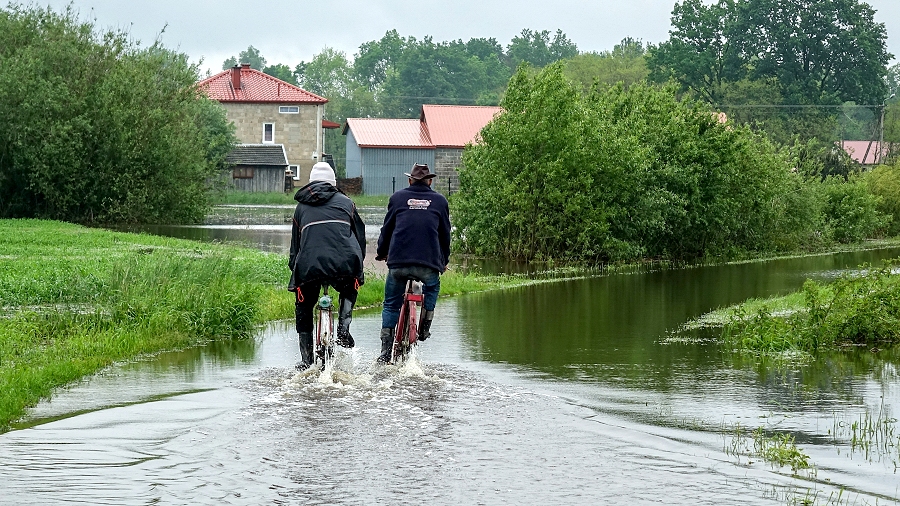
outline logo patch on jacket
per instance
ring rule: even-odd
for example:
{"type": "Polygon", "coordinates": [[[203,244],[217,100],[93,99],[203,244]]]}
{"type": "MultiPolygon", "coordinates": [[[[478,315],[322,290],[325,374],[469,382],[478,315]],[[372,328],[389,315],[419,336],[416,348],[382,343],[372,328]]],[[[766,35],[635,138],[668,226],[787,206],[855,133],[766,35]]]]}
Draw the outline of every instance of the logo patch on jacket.
{"type": "Polygon", "coordinates": [[[426,209],[431,205],[431,200],[417,199],[408,199],[407,204],[409,207],[409,209],[426,209]]]}

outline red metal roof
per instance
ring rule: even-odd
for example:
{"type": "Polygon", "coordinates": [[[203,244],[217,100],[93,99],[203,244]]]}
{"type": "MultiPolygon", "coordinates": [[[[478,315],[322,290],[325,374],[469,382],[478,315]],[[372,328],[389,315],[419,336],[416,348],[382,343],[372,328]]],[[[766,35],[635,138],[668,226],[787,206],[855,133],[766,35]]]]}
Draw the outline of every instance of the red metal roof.
{"type": "Polygon", "coordinates": [[[419,148],[430,149],[435,147],[430,140],[428,127],[417,119],[391,119],[369,118],[348,118],[343,133],[346,134],[348,129],[352,130],[356,143],[361,147],[404,148],[419,148]]]}
{"type": "Polygon", "coordinates": [[[322,122],[322,127],[328,129],[336,129],[341,127],[340,123],[333,122],[323,119],[322,122]]]}
{"type": "Polygon", "coordinates": [[[463,148],[467,143],[474,142],[480,131],[502,110],[500,107],[488,106],[430,105],[423,105],[420,120],[427,125],[431,140],[435,147],[454,147],[463,148]]]}
{"type": "Polygon", "coordinates": [[[243,65],[239,68],[233,68],[222,72],[199,82],[198,86],[207,92],[210,98],[222,102],[267,103],[292,104],[326,104],[327,99],[249,67],[249,65],[243,65]],[[239,74],[240,86],[236,88],[233,84],[239,74]]]}
{"type": "Polygon", "coordinates": [[[879,141],[841,141],[839,145],[857,162],[864,165],[872,165],[881,163],[882,155],[887,155],[887,150],[889,146],[885,145],[883,150],[879,150],[880,145],[879,141]]]}

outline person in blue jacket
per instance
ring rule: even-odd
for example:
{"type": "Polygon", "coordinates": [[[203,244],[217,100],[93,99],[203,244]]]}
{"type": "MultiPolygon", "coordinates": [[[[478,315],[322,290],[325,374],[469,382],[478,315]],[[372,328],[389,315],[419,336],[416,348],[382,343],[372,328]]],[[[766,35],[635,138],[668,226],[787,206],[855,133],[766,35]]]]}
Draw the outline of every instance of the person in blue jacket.
{"type": "Polygon", "coordinates": [[[398,321],[407,279],[411,278],[423,281],[424,310],[418,339],[423,341],[430,337],[430,329],[440,288],[440,275],[448,268],[451,238],[448,200],[430,187],[436,174],[431,173],[427,164],[415,164],[408,176],[409,186],[396,192],[390,197],[386,214],[377,245],[376,260],[386,260],[389,270],[385,282],[381,332],[380,337],[382,346],[379,361],[386,363],[390,361],[393,342],[393,330],[398,321]]]}

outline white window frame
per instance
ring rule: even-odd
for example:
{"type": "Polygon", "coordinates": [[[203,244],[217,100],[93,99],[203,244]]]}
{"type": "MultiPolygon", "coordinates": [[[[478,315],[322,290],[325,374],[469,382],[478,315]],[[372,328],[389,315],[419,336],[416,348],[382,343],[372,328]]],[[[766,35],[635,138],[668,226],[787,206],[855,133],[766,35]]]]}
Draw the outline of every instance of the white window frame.
{"type": "Polygon", "coordinates": [[[294,180],[298,180],[300,179],[299,175],[300,171],[300,169],[299,165],[289,165],[288,168],[292,171],[294,180]]]}
{"type": "Polygon", "coordinates": [[[275,144],[275,123],[263,123],[262,140],[262,144],[275,144]],[[271,129],[271,139],[267,140],[266,137],[267,129],[269,126],[271,129]]]}
{"type": "Polygon", "coordinates": [[[299,106],[279,106],[279,113],[284,114],[299,114],[300,110],[299,106]]]}

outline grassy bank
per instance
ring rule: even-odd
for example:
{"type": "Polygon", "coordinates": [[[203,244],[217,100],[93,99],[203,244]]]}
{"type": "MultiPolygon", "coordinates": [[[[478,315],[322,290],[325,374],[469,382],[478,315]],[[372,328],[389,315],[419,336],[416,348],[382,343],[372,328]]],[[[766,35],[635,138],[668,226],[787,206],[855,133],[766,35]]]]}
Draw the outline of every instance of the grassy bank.
{"type": "MultiPolygon", "coordinates": [[[[294,318],[293,297],[285,288],[288,276],[286,257],[248,249],[152,236],[113,232],[57,222],[33,220],[0,220],[0,432],[7,429],[10,423],[23,415],[26,408],[51,395],[54,389],[116,363],[154,353],[193,346],[217,339],[250,337],[259,325],[269,320],[294,318]]],[[[442,295],[447,296],[532,282],[525,278],[470,275],[449,271],[442,279],[442,295]]],[[[384,279],[370,274],[357,299],[359,307],[373,307],[382,303],[384,279]]]]}
{"type": "MultiPolygon", "coordinates": [[[[227,191],[221,194],[212,204],[217,205],[295,205],[297,202],[293,199],[296,189],[288,193],[280,192],[256,192],[234,191],[227,191]]],[[[348,195],[358,206],[386,206],[388,201],[389,196],[385,195],[375,195],[371,196],[363,195],[348,195]]]]}
{"type": "Polygon", "coordinates": [[[878,268],[864,268],[858,272],[845,275],[830,283],[824,283],[808,280],[800,291],[781,297],[750,300],[738,305],[714,311],[693,322],[688,326],[722,326],[722,341],[739,349],[765,353],[778,353],[792,351],[814,352],[818,349],[857,346],[876,348],[896,345],[900,340],[900,276],[896,275],[900,259],[895,259],[878,268]]]}

